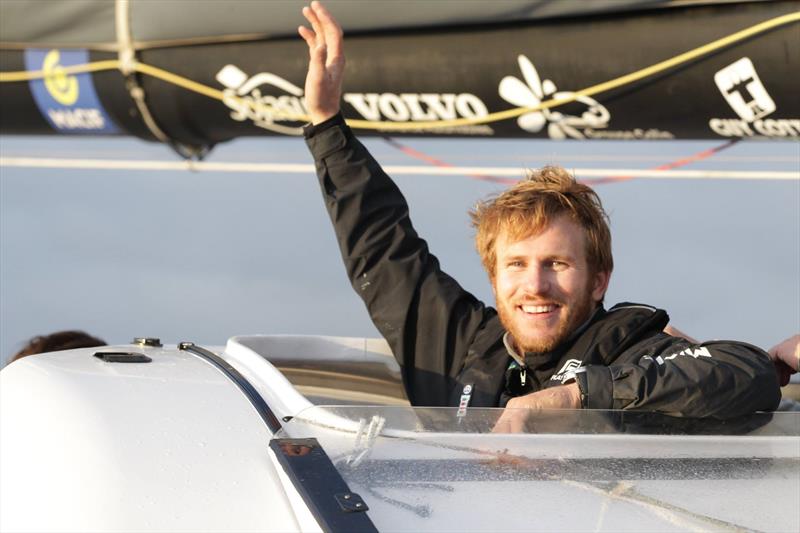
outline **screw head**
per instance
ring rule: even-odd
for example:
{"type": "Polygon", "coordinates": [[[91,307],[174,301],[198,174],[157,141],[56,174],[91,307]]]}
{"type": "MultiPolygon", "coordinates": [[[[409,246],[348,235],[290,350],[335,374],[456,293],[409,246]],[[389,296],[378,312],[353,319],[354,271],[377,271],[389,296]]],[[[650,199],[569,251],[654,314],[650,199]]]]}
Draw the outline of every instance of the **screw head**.
{"type": "Polygon", "coordinates": [[[137,337],[133,339],[132,343],[142,346],[155,347],[161,347],[162,345],[159,338],[145,337],[137,337]]]}

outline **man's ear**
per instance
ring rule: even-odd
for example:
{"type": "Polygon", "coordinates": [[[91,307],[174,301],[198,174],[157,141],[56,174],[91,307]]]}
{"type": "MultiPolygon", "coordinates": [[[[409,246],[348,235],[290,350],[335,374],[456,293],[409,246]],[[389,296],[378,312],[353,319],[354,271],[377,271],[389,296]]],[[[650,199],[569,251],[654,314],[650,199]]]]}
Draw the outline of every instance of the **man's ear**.
{"type": "Polygon", "coordinates": [[[602,302],[608,287],[611,273],[609,272],[597,272],[592,277],[592,297],[595,302],[602,302]]]}

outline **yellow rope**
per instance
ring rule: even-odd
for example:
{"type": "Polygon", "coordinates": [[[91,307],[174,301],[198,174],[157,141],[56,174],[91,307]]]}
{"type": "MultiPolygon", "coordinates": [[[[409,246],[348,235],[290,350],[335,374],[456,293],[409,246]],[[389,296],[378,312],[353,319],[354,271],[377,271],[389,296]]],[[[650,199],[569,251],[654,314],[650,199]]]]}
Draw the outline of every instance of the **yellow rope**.
{"type": "MultiPolygon", "coordinates": [[[[74,74],[119,69],[119,60],[105,60],[86,64],[67,66],[61,67],[64,74],[74,74]]],[[[0,72],[0,82],[17,82],[45,78],[48,74],[41,70],[35,71],[0,72]]]]}
{"type": "Polygon", "coordinates": [[[209,87],[194,81],[172,73],[156,67],[137,62],[133,65],[134,70],[146,74],[189,90],[221,101],[223,100],[223,92],[219,90],[209,87]]]}
{"type": "MultiPolygon", "coordinates": [[[[762,22],[668,59],[626,75],[574,92],[568,97],[547,100],[534,107],[519,107],[489,114],[483,117],[433,121],[401,122],[374,121],[354,119],[348,119],[347,123],[353,128],[394,131],[446,128],[495,122],[571,103],[580,98],[594,95],[627,85],[711,53],[740,41],[780,26],[800,21],[800,10],[762,22]]],[[[135,61],[132,66],[134,70],[197,93],[222,101],[224,92],[156,67],[135,61]]],[[[120,69],[119,60],[105,60],[81,65],[63,67],[63,74],[71,74],[120,69]]],[[[0,82],[16,82],[44,78],[47,74],[41,71],[0,72],[0,82]]],[[[306,121],[310,118],[305,115],[291,115],[285,112],[273,113],[269,106],[241,99],[250,107],[272,113],[274,118],[288,120],[306,121]]]]}
{"type": "MultiPolygon", "coordinates": [[[[583,96],[590,96],[629,84],[655,74],[710,53],[714,51],[768,30],[788,23],[800,21],[800,11],[768,20],[669,59],[612,80],[575,92],[571,96],[558,99],[552,99],[545,101],[534,107],[521,107],[493,113],[477,119],[456,119],[444,121],[436,121],[434,127],[453,127],[458,126],[489,123],[516,117],[526,113],[548,109],[573,102],[583,96]]],[[[348,120],[348,124],[353,127],[364,129],[370,128],[377,124],[381,125],[380,129],[397,131],[413,129],[419,129],[421,125],[429,123],[423,122],[410,123],[379,122],[356,120],[348,120]]]]}

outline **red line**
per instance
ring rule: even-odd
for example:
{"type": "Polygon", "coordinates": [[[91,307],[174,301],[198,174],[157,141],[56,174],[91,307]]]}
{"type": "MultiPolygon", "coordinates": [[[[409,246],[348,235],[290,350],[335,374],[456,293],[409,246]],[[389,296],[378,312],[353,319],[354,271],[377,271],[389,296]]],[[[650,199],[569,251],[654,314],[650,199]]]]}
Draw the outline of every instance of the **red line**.
{"type": "MultiPolygon", "coordinates": [[[[454,165],[448,163],[423,153],[408,146],[402,144],[390,137],[385,136],[384,139],[388,144],[412,157],[426,162],[434,166],[445,168],[454,168],[454,165]]],[[[519,180],[512,178],[508,178],[482,174],[467,173],[467,176],[474,179],[493,182],[495,183],[510,184],[516,183],[519,180]]]]}
{"type": "MultiPolygon", "coordinates": [[[[737,138],[728,141],[718,146],[710,148],[680,159],[654,167],[649,170],[669,170],[681,167],[691,163],[703,160],[732,146],[742,139],[737,138]]],[[[431,156],[405,145],[390,137],[384,135],[383,139],[390,145],[413,158],[423,161],[433,166],[444,168],[454,168],[454,165],[431,156]]],[[[621,182],[631,180],[634,176],[609,176],[605,177],[578,181],[591,185],[598,185],[621,182]]],[[[508,184],[517,183],[518,179],[481,174],[467,173],[468,177],[475,179],[497,183],[508,184]]]]}
{"type": "MultiPolygon", "coordinates": [[[[693,162],[703,160],[732,146],[741,140],[739,137],[725,142],[721,145],[707,149],[692,155],[667,163],[654,167],[650,170],[669,170],[681,167],[693,162]]],[[[613,183],[631,180],[634,176],[611,176],[607,177],[588,180],[578,180],[591,185],[600,185],[609,183],[613,183]]]]}

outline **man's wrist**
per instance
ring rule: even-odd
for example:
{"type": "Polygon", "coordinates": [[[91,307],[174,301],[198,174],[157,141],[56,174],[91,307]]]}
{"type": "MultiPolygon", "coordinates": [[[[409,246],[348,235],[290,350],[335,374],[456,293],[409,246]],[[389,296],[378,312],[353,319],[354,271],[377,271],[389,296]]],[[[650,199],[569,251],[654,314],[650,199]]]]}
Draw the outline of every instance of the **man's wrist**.
{"type": "Polygon", "coordinates": [[[313,112],[309,110],[309,116],[310,120],[313,125],[317,125],[322,123],[328,120],[336,115],[340,113],[340,109],[337,109],[333,111],[330,110],[325,112],[319,111],[313,112]]]}
{"type": "Polygon", "coordinates": [[[339,125],[347,125],[341,112],[340,112],[319,123],[310,123],[304,126],[303,129],[304,137],[308,139],[332,127],[339,125]]]}
{"type": "Polygon", "coordinates": [[[588,402],[588,384],[585,366],[568,373],[565,377],[564,384],[573,384],[576,388],[578,392],[578,404],[579,408],[583,409],[587,408],[588,402]]]}

